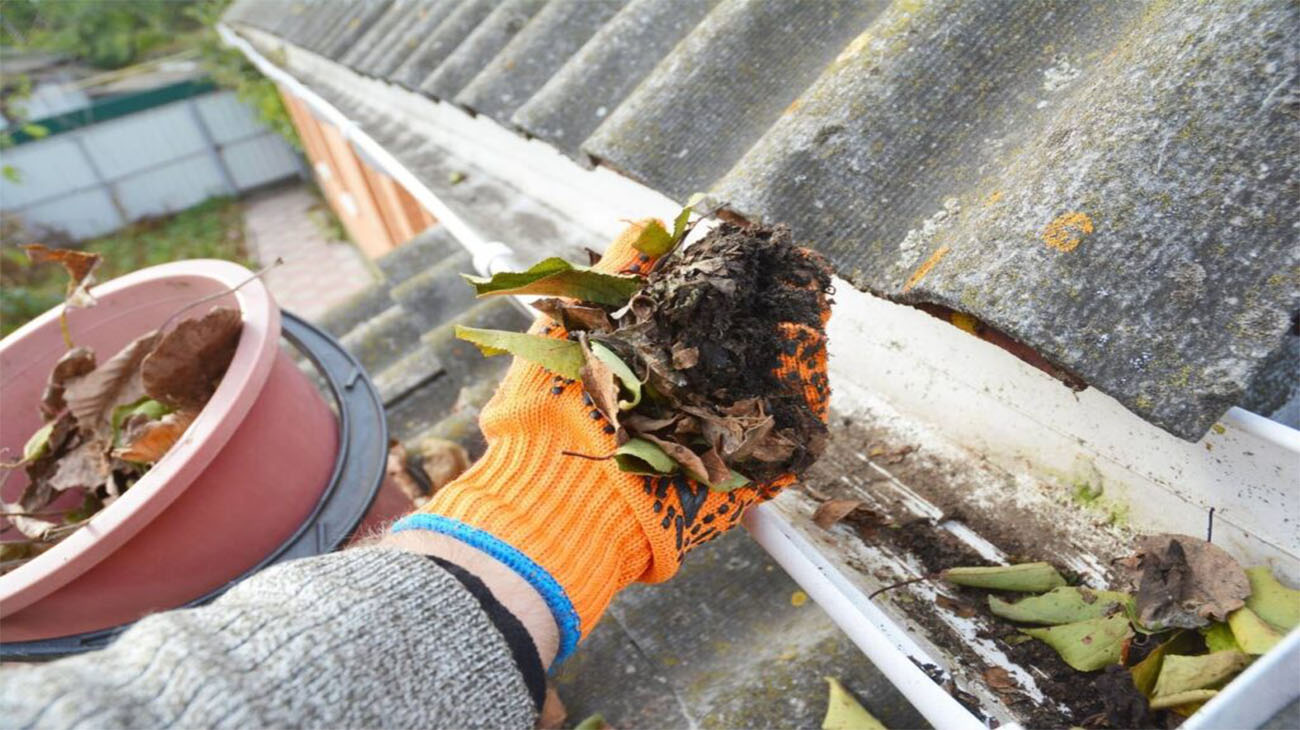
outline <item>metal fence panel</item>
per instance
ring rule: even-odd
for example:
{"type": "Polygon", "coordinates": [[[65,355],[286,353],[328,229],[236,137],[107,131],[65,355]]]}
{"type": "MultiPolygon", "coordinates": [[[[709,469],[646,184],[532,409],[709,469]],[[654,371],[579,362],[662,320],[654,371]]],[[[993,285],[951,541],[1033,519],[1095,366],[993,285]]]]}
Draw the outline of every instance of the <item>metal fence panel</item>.
{"type": "Polygon", "coordinates": [[[204,95],[194,100],[195,105],[216,143],[224,144],[254,135],[265,129],[248,106],[238,100],[234,92],[226,91],[204,95]]]}
{"type": "Polygon", "coordinates": [[[224,146],[221,150],[222,157],[234,180],[236,186],[241,190],[253,188],[296,174],[301,168],[298,158],[292,149],[280,137],[273,135],[261,135],[224,146]]]}
{"type": "Polygon", "coordinates": [[[297,154],[284,140],[261,124],[250,110],[227,90],[165,104],[131,115],[18,145],[0,153],[0,161],[20,169],[21,182],[0,181],[0,211],[18,214],[32,229],[55,229],[79,238],[101,235],[139,218],[178,212],[215,195],[231,195],[301,174],[303,167],[297,154]]]}
{"type": "Polygon", "coordinates": [[[193,156],[151,170],[146,174],[140,174],[128,177],[114,184],[116,196],[128,218],[132,220],[178,212],[214,196],[227,195],[232,193],[213,161],[208,156],[193,156]]]}
{"type": "Polygon", "coordinates": [[[87,150],[103,176],[108,179],[114,179],[202,151],[207,145],[203,135],[194,122],[186,101],[180,101],[86,128],[83,132],[87,150]]]}
{"type": "Polygon", "coordinates": [[[75,239],[88,238],[107,234],[121,227],[125,222],[116,207],[106,188],[94,187],[62,196],[41,204],[35,205],[22,211],[22,218],[32,233],[39,239],[46,230],[68,235],[75,239]]]}
{"type": "Polygon", "coordinates": [[[0,152],[0,162],[20,170],[21,180],[17,183],[0,178],[0,207],[7,210],[20,208],[35,202],[97,184],[98,180],[75,141],[68,136],[58,136],[39,142],[13,147],[0,152]]]}

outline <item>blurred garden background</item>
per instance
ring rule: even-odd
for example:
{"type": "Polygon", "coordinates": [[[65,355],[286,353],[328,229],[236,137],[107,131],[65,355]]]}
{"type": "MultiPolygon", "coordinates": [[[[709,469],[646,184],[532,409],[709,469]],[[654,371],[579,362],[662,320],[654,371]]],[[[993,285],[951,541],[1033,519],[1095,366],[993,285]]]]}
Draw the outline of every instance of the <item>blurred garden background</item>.
{"type": "Polygon", "coordinates": [[[222,258],[253,267],[261,263],[245,218],[250,199],[265,202],[279,190],[291,198],[290,215],[307,215],[322,242],[340,243],[347,235],[314,189],[295,130],[275,85],[258,73],[239,53],[223,46],[213,27],[229,0],[172,1],[164,0],[3,0],[0,4],[0,250],[0,335],[5,335],[62,300],[63,273],[51,264],[33,268],[18,245],[29,243],[88,249],[104,257],[96,278],[101,282],[142,267],[185,258],[222,258]]]}

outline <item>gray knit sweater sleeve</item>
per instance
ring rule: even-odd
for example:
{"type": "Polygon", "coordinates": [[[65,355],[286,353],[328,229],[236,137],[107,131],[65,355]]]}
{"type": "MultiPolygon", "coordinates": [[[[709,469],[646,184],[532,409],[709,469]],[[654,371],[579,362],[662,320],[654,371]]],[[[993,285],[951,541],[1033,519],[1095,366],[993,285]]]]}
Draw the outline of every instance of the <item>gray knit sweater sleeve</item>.
{"type": "Polygon", "coordinates": [[[534,703],[508,644],[474,596],[455,577],[420,555],[380,549],[358,549],[275,566],[244,582],[207,607],[156,614],[141,621],[104,650],[43,665],[8,667],[0,672],[0,714],[5,728],[87,728],[454,727],[531,728],[537,718],[534,703]]]}

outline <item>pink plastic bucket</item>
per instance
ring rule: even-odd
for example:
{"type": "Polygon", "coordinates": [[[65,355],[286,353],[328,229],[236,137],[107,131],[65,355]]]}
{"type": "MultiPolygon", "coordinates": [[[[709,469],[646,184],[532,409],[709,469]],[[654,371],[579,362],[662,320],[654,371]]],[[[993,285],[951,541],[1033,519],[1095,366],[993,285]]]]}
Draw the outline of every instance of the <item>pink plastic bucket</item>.
{"type": "MultiPolygon", "coordinates": [[[[194,308],[197,315],[219,304],[239,306],[245,324],[234,359],[215,394],[173,449],[127,492],[63,542],[0,579],[0,614],[4,642],[18,642],[92,631],[129,623],[150,612],[179,606],[222,586],[255,566],[303,525],[329,483],[339,443],[335,416],[311,382],[279,346],[280,311],[261,281],[252,281],[233,293],[194,308]]],[[[99,305],[68,313],[73,342],[93,348],[102,363],[135,337],[157,327],[181,306],[244,282],[251,273],[229,261],[199,260],[162,265],[133,273],[92,289],[99,305]]],[[[12,458],[41,423],[37,407],[46,377],[55,361],[65,352],[56,310],[48,312],[0,342],[0,443],[12,458]]],[[[13,501],[26,482],[20,471],[3,487],[6,500],[13,501]]],[[[12,529],[0,539],[16,539],[12,529]]]]}

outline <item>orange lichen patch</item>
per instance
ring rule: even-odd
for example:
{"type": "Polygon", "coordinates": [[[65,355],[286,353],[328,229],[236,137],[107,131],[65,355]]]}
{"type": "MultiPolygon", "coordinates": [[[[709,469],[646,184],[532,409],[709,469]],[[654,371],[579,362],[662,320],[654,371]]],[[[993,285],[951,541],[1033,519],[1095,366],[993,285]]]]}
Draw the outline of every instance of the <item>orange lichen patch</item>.
{"type": "Polygon", "coordinates": [[[906,293],[918,283],[945,257],[950,250],[949,246],[945,245],[934,251],[928,259],[918,267],[903,286],[902,292],[906,293]]]}
{"type": "Polygon", "coordinates": [[[1003,197],[1003,191],[996,191],[989,195],[985,202],[985,205],[993,205],[999,202],[1003,197]]]}
{"type": "Polygon", "coordinates": [[[781,116],[785,116],[795,113],[802,105],[802,97],[796,97],[783,111],[781,116]]]}
{"type": "Polygon", "coordinates": [[[1084,236],[1091,234],[1095,229],[1092,221],[1087,214],[1080,212],[1067,212],[1057,217],[1046,226],[1041,235],[1042,240],[1047,246],[1063,252],[1073,251],[1079,244],[1084,236]]]}

